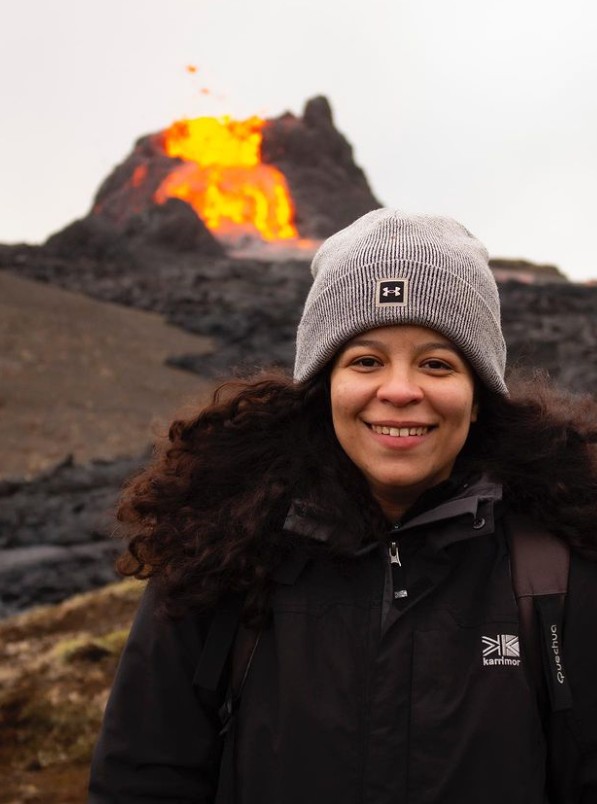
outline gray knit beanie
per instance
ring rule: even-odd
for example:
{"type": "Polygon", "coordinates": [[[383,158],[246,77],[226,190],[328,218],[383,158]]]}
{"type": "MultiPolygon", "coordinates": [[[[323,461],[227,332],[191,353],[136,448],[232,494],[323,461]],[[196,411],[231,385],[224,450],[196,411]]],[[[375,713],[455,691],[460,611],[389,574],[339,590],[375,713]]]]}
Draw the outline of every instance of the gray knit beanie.
{"type": "Polygon", "coordinates": [[[423,215],[410,216],[391,209],[379,209],[368,213],[324,242],[315,255],[311,268],[314,278],[298,328],[294,378],[300,382],[311,378],[333,358],[341,346],[357,334],[374,328],[397,324],[409,324],[427,327],[441,333],[457,346],[488,388],[504,395],[508,393],[504,378],[506,349],[500,326],[500,305],[496,283],[488,264],[488,254],[484,246],[456,221],[448,218],[423,215]]]}

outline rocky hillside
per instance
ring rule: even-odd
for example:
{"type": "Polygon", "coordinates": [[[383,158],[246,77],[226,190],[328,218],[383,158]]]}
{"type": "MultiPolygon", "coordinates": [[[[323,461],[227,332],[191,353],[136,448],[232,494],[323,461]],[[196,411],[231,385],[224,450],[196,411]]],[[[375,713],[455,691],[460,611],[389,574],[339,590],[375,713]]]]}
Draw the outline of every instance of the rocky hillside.
{"type": "Polygon", "coordinates": [[[212,342],[167,324],[162,316],[95,300],[89,297],[1,272],[0,277],[0,441],[3,450],[0,471],[0,618],[40,603],[60,601],[71,595],[115,580],[112,564],[119,546],[112,537],[115,527],[113,513],[119,487],[147,456],[150,442],[166,431],[168,422],[185,404],[202,405],[214,383],[165,363],[169,355],[187,351],[204,353],[212,348],[212,342]]]}
{"type": "Polygon", "coordinates": [[[86,797],[89,763],[120,651],[124,643],[142,588],[138,582],[130,581],[108,586],[99,591],[77,596],[59,605],[42,607],[0,622],[0,798],[0,804],[82,804],[86,797]]]}

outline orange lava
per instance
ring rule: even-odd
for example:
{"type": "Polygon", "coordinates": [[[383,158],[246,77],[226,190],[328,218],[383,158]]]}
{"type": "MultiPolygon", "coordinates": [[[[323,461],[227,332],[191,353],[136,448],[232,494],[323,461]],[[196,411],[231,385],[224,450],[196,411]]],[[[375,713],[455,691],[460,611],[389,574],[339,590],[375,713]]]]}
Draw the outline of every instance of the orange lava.
{"type": "Polygon", "coordinates": [[[294,209],[286,181],[282,173],[274,167],[261,162],[262,131],[265,121],[257,117],[239,121],[228,118],[204,117],[176,122],[164,132],[164,149],[169,156],[180,158],[184,162],[168,175],[156,192],[155,201],[163,203],[170,197],[180,198],[191,205],[210,230],[223,237],[243,234],[257,234],[264,240],[269,241],[293,239],[299,237],[293,223],[294,209]]]}
{"type": "Polygon", "coordinates": [[[139,164],[135,169],[132,176],[131,182],[133,187],[138,187],[142,184],[146,177],[148,172],[147,165],[143,164],[139,164]]]}

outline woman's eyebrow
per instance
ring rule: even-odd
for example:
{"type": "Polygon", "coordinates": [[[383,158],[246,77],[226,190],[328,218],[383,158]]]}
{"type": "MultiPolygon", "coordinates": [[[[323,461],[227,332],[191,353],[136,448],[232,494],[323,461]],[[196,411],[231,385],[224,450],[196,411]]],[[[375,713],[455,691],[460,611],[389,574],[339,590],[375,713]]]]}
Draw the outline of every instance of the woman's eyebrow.
{"type": "Polygon", "coordinates": [[[344,345],[342,351],[345,351],[351,348],[356,347],[364,347],[375,348],[379,349],[384,348],[384,344],[380,341],[372,339],[362,338],[355,338],[344,345]]]}
{"type": "Polygon", "coordinates": [[[418,353],[426,351],[431,350],[441,349],[450,351],[460,356],[460,352],[457,347],[449,342],[436,342],[432,341],[420,345],[416,350],[418,353]]]}

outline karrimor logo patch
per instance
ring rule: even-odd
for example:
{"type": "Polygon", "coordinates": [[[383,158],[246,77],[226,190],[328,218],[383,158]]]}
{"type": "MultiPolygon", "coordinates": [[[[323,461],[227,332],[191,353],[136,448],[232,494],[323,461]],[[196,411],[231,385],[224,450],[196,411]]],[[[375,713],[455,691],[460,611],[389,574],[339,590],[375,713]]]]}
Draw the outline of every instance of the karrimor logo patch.
{"type": "Polygon", "coordinates": [[[402,306],[406,305],[408,298],[408,280],[404,278],[392,278],[377,280],[376,306],[380,307],[385,306],[402,306]]]}
{"type": "Polygon", "coordinates": [[[520,654],[519,637],[514,635],[506,634],[499,634],[494,637],[486,636],[482,636],[482,660],[484,666],[520,666],[520,654]]]}

